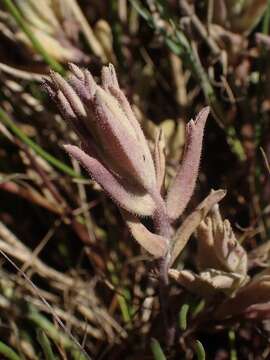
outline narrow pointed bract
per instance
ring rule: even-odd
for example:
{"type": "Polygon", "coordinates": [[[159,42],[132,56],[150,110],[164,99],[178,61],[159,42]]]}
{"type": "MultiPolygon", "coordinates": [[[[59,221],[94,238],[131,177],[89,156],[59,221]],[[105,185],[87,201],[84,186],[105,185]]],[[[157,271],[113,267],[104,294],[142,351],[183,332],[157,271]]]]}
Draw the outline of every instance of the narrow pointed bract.
{"type": "Polygon", "coordinates": [[[191,236],[204,218],[206,217],[208,213],[215,204],[222,200],[222,198],[226,195],[226,191],[220,189],[215,191],[213,189],[210,193],[196,208],[191,214],[186,217],[186,218],[175,233],[174,237],[171,244],[171,260],[170,265],[173,265],[179,256],[186,245],[191,236]]]}
{"type": "Polygon", "coordinates": [[[161,128],[161,130],[157,133],[155,141],[154,156],[155,166],[156,170],[157,186],[160,192],[162,193],[164,182],[165,174],[166,168],[165,170],[166,165],[165,154],[165,144],[164,135],[161,128]]]}
{"type": "Polygon", "coordinates": [[[82,150],[76,146],[70,145],[65,145],[65,150],[73,157],[80,162],[80,163],[86,170],[89,174],[105,191],[109,195],[110,195],[115,202],[128,211],[135,213],[142,216],[148,216],[152,214],[154,210],[155,206],[153,199],[148,194],[132,192],[128,191],[124,186],[124,184],[121,184],[118,179],[103,166],[96,158],[92,157],[87,154],[82,150]]]}
{"type": "Polygon", "coordinates": [[[157,258],[165,257],[168,247],[168,243],[169,239],[151,232],[143,225],[137,217],[130,214],[122,211],[122,214],[131,233],[134,238],[148,253],[157,258]]]}
{"type": "Polygon", "coordinates": [[[169,217],[173,220],[175,220],[183,213],[194,191],[195,185],[197,180],[200,161],[202,147],[202,143],[205,124],[209,113],[209,107],[205,107],[197,116],[194,122],[192,119],[186,126],[186,144],[183,159],[177,172],[175,177],[170,185],[167,197],[167,209],[169,217]]]}

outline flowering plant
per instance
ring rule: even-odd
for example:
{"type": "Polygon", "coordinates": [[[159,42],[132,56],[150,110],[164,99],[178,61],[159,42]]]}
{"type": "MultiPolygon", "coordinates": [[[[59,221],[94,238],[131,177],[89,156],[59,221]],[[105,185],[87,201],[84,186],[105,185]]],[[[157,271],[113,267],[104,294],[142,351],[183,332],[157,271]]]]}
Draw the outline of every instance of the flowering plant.
{"type": "Polygon", "coordinates": [[[203,108],[194,120],[190,120],[186,126],[186,144],[182,160],[167,190],[163,191],[166,168],[164,150],[164,142],[162,133],[157,134],[153,153],[151,153],[148,143],[129,103],[119,85],[113,64],[102,68],[101,85],[97,84],[89,71],[70,64],[71,75],[66,82],[58,73],[51,72],[51,80],[45,83],[48,91],[57,104],[63,116],[77,134],[81,143],[80,147],[73,145],[65,145],[65,150],[83,166],[89,174],[117,204],[132,235],[137,241],[159,263],[159,273],[161,301],[164,305],[168,296],[167,290],[169,268],[173,266],[194,231],[214,205],[225,196],[225,191],[221,190],[213,191],[208,196],[182,223],[178,229],[174,226],[192,197],[197,179],[202,147],[204,129],[209,112],[209,108],[203,108]],[[153,229],[149,229],[140,219],[147,216],[153,220],[153,229]]]}

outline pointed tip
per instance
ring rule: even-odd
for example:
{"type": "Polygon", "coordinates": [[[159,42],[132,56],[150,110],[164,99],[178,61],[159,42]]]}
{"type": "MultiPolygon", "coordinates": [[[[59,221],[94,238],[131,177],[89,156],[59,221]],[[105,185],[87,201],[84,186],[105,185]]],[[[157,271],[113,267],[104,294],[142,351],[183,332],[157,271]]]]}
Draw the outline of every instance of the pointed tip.
{"type": "Polygon", "coordinates": [[[205,124],[210,110],[210,107],[204,107],[198,114],[195,119],[188,122],[186,126],[186,145],[182,161],[172,182],[168,190],[167,199],[167,207],[169,216],[172,220],[176,220],[181,215],[185,209],[193,194],[198,176],[203,140],[205,124]]]}
{"type": "Polygon", "coordinates": [[[80,150],[77,146],[69,144],[65,144],[63,145],[62,145],[65,151],[71,155],[73,156],[73,154],[77,152],[78,148],[80,150]]]}
{"type": "Polygon", "coordinates": [[[200,111],[197,115],[194,121],[195,123],[196,124],[200,122],[204,122],[205,123],[209,115],[211,108],[210,110],[210,106],[207,106],[200,110],[200,111]]]}
{"type": "Polygon", "coordinates": [[[49,78],[43,78],[43,80],[41,86],[42,90],[46,91],[49,96],[53,99],[55,99],[55,98],[57,91],[56,87],[53,81],[49,78]]]}
{"type": "Polygon", "coordinates": [[[54,71],[50,69],[49,71],[49,75],[52,81],[56,84],[57,84],[57,80],[60,76],[61,79],[61,75],[54,71]]]}
{"type": "Polygon", "coordinates": [[[119,88],[118,80],[114,66],[112,63],[109,63],[108,66],[103,66],[101,73],[102,88],[103,87],[107,92],[110,87],[112,87],[119,88]]]}
{"type": "Polygon", "coordinates": [[[77,78],[82,81],[84,80],[84,73],[82,69],[81,69],[75,64],[71,62],[69,62],[68,65],[68,67],[71,73],[77,78]]]}
{"type": "Polygon", "coordinates": [[[91,98],[94,97],[95,94],[97,89],[97,85],[95,81],[93,76],[92,75],[89,70],[86,69],[82,72],[84,72],[85,83],[86,89],[87,89],[89,93],[91,98]]]}
{"type": "Polygon", "coordinates": [[[222,198],[226,196],[227,192],[227,191],[226,189],[222,189],[214,190],[216,189],[211,189],[210,194],[218,194],[220,198],[222,198]]]}

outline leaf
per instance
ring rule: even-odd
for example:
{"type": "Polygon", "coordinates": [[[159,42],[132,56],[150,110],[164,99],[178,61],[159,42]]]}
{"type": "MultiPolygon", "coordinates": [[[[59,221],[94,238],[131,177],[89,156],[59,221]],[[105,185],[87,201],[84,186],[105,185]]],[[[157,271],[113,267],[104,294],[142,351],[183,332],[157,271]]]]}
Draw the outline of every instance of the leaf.
{"type": "Polygon", "coordinates": [[[197,358],[199,360],[206,360],[206,355],[205,350],[202,344],[199,340],[196,340],[195,347],[197,358]]]}
{"type": "Polygon", "coordinates": [[[206,298],[214,296],[218,293],[222,293],[228,295],[232,294],[235,290],[244,285],[246,281],[246,277],[235,273],[230,273],[214,270],[216,269],[210,269],[199,274],[196,274],[188,270],[179,271],[175,269],[170,269],[169,272],[170,277],[172,278],[191,292],[197,295],[202,296],[206,298]]]}
{"type": "Polygon", "coordinates": [[[151,340],[151,349],[153,354],[154,360],[166,360],[166,357],[161,347],[159,341],[153,338],[151,340]]]}
{"type": "Polygon", "coordinates": [[[0,342],[0,354],[4,355],[6,359],[11,360],[22,360],[22,358],[10,347],[1,341],[0,342]]]}
{"type": "Polygon", "coordinates": [[[51,344],[45,332],[40,329],[38,329],[37,333],[37,337],[38,341],[40,344],[44,353],[45,357],[46,360],[56,360],[57,357],[54,355],[52,349],[51,344]]]}
{"type": "Polygon", "coordinates": [[[110,87],[112,86],[118,88],[116,89],[120,89],[119,86],[117,76],[113,64],[109,64],[108,66],[104,66],[102,69],[101,76],[102,87],[108,92],[110,87]]]}
{"type": "Polygon", "coordinates": [[[253,311],[253,315],[259,316],[260,310],[264,313],[270,315],[269,307],[266,306],[270,304],[270,280],[269,269],[258,274],[245,286],[240,289],[234,297],[229,299],[224,302],[216,309],[215,314],[215,319],[222,319],[237,316],[241,314],[249,316],[253,311]]]}
{"type": "Polygon", "coordinates": [[[51,89],[53,92],[54,90],[56,95],[60,89],[68,101],[74,113],[80,118],[85,118],[87,115],[86,111],[79,97],[75,91],[72,87],[62,76],[52,71],[50,73],[51,80],[52,78],[51,89]]]}
{"type": "Polygon", "coordinates": [[[195,185],[197,180],[201,154],[204,129],[209,112],[209,107],[204,107],[196,117],[195,121],[191,120],[186,127],[186,145],[183,159],[173,180],[169,188],[166,202],[168,214],[171,219],[175,220],[183,213],[194,191],[195,185]]]}
{"type": "Polygon", "coordinates": [[[116,177],[105,168],[96,158],[92,157],[76,146],[72,145],[64,145],[65,150],[81,164],[95,181],[102,187],[107,194],[111,196],[114,201],[120,206],[126,210],[139,215],[144,216],[149,216],[153,214],[155,208],[155,204],[151,196],[145,193],[139,193],[129,185],[129,188],[127,189],[124,184],[121,184],[117,177],[116,177]]]}
{"type": "Polygon", "coordinates": [[[137,242],[146,250],[153,256],[156,258],[164,257],[166,255],[168,248],[168,239],[162,236],[153,233],[148,230],[140,221],[137,217],[128,213],[124,211],[121,211],[122,214],[132,235],[137,242]]]}
{"type": "Polygon", "coordinates": [[[170,267],[174,264],[180,254],[186,245],[190,237],[200,223],[206,216],[212,207],[222,199],[226,194],[226,190],[215,190],[217,191],[212,190],[208,196],[204,199],[190,215],[186,218],[177,231],[172,241],[172,245],[170,267]]]}

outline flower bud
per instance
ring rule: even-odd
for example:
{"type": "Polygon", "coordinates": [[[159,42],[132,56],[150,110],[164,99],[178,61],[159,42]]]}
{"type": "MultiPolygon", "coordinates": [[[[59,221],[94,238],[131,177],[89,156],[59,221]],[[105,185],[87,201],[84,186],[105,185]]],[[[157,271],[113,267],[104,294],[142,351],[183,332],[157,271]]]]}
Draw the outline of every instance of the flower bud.
{"type": "Polygon", "coordinates": [[[97,85],[91,74],[86,70],[82,70],[70,63],[71,75],[67,82],[58,74],[51,72],[51,81],[46,84],[49,92],[58,105],[64,118],[70,122],[82,141],[83,151],[77,148],[71,147],[66,148],[69,153],[81,162],[90,174],[118,204],[128,211],[143,215],[151,215],[154,210],[154,201],[151,196],[158,192],[155,169],[151,153],[144,135],[136,118],[124,94],[119,87],[117,77],[113,65],[102,68],[102,86],[97,85]],[[135,204],[137,200],[141,199],[139,203],[135,204]],[[112,185],[110,190],[110,180],[112,185]]]}

